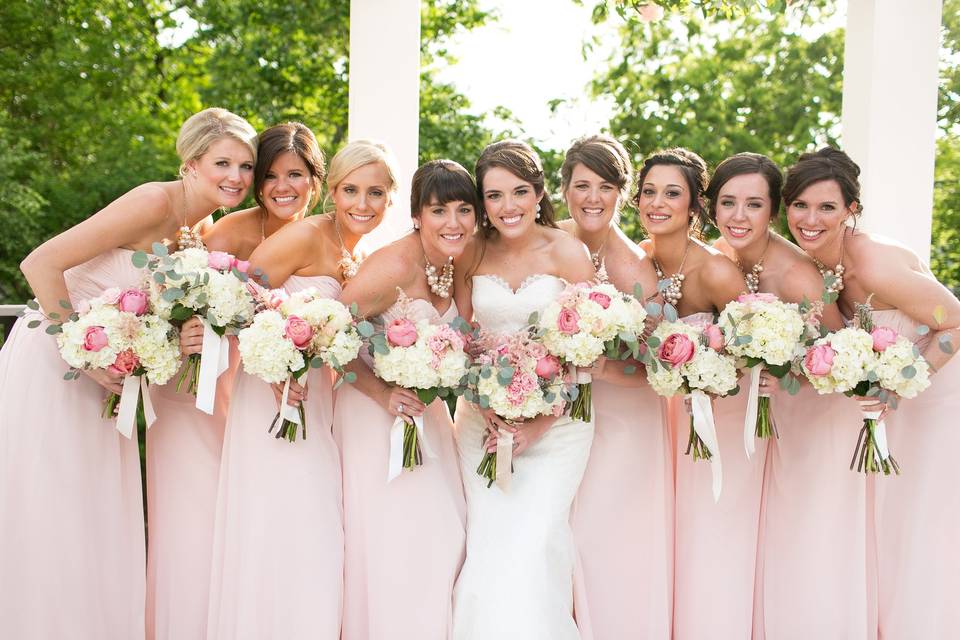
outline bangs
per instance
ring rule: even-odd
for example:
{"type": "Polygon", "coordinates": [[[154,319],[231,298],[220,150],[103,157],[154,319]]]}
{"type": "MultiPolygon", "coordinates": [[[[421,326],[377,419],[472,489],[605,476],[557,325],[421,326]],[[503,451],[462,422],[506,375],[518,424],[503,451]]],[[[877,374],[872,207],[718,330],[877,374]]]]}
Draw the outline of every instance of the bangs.
{"type": "Polygon", "coordinates": [[[420,191],[421,195],[420,203],[421,207],[432,204],[444,205],[451,202],[461,201],[473,205],[476,210],[479,206],[477,192],[474,182],[466,171],[459,171],[443,170],[431,172],[423,177],[420,191]]]}

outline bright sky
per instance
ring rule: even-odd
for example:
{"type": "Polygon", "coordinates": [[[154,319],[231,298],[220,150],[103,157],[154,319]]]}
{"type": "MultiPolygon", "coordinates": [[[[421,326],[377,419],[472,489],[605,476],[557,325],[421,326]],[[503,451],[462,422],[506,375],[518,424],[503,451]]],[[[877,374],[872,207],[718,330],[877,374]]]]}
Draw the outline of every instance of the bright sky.
{"type": "Polygon", "coordinates": [[[481,9],[496,11],[500,17],[491,25],[463,34],[454,40],[449,49],[460,62],[439,73],[439,80],[453,83],[472,102],[474,114],[489,113],[497,106],[508,107],[522,124],[527,139],[534,139],[554,148],[565,149],[574,138],[606,128],[612,108],[611,103],[588,100],[585,87],[598,70],[603,68],[607,51],[617,40],[613,25],[595,27],[590,21],[590,7],[577,5],[570,0],[529,1],[505,0],[481,0],[481,9]],[[593,51],[590,62],[584,62],[581,52],[583,40],[597,33],[604,35],[602,51],[593,51]],[[548,100],[562,98],[569,101],[554,114],[549,111],[548,100]]]}

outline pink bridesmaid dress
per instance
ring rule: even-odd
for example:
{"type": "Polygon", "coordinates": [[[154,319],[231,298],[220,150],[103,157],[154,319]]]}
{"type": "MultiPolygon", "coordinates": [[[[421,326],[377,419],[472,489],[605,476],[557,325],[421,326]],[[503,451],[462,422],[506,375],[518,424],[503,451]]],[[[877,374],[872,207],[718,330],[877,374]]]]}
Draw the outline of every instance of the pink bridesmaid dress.
{"type": "MultiPolygon", "coordinates": [[[[714,400],[713,407],[722,464],[723,480],[720,501],[713,501],[711,463],[685,455],[689,433],[689,418],[680,397],[670,399],[673,408],[670,414],[676,448],[676,515],[674,636],[676,640],[700,640],[705,638],[746,639],[752,637],[754,594],[762,486],[767,447],[760,442],[750,460],[746,456],[743,441],[743,427],[747,396],[745,391],[729,398],[714,400]]],[[[682,319],[689,323],[712,321],[711,313],[697,313],[682,319]]]]}
{"type": "Polygon", "coordinates": [[[868,630],[868,613],[865,476],[849,470],[861,421],[857,402],[844,396],[820,395],[807,384],[794,397],[778,389],[770,403],[780,438],[770,440],[764,481],[754,640],[805,640],[811,638],[842,638],[846,640],[863,640],[877,637],[868,630]]]}
{"type": "Polygon", "coordinates": [[[671,636],[673,605],[673,550],[674,540],[673,449],[663,412],[663,402],[650,387],[627,388],[600,381],[593,383],[595,433],[588,463],[571,514],[571,522],[580,564],[575,575],[575,613],[582,634],[588,626],[595,640],[618,640],[625,637],[647,640],[668,640],[671,636]]]}
{"type": "Polygon", "coordinates": [[[208,415],[195,407],[195,395],[176,391],[177,375],[165,385],[152,388],[152,398],[159,418],[147,432],[146,457],[148,532],[146,616],[148,640],[201,640],[206,637],[206,631],[214,521],[224,431],[231,390],[240,361],[235,342],[231,340],[230,367],[218,379],[214,415],[208,415]]]}
{"type": "MultiPolygon", "coordinates": [[[[436,399],[424,414],[425,434],[438,458],[423,457],[423,465],[388,482],[389,432],[394,419],[373,400],[346,383],[338,388],[333,430],[340,447],[343,471],[345,554],[343,640],[441,640],[451,637],[453,586],[464,558],[465,534],[465,505],[452,424],[446,404],[436,399]]],[[[458,315],[454,304],[441,317],[427,300],[412,299],[409,314],[436,322],[448,322],[458,315]]],[[[396,304],[379,317],[386,324],[397,317],[401,308],[396,304]]]]}
{"type": "MultiPolygon", "coordinates": [[[[960,467],[956,462],[960,447],[960,392],[960,358],[954,357],[938,372],[931,376],[931,386],[913,399],[905,400],[885,419],[890,451],[901,467],[900,476],[875,476],[874,519],[867,524],[875,536],[878,588],[879,637],[883,640],[910,640],[918,638],[956,638],[960,629],[960,553],[956,544],[960,529],[960,467]]],[[[923,349],[928,338],[916,335],[917,323],[898,310],[873,311],[874,324],[891,327],[913,340],[923,349]]]]}
{"type": "MultiPolygon", "coordinates": [[[[107,391],[84,375],[75,381],[63,381],[68,367],[59,354],[55,340],[41,328],[29,329],[26,323],[41,316],[30,312],[14,326],[0,353],[0,587],[0,639],[24,639],[129,640],[144,637],[144,525],[137,433],[129,440],[117,432],[113,421],[100,418],[107,391]]],[[[72,304],[97,296],[109,287],[138,286],[144,274],[131,263],[131,250],[113,249],[64,273],[72,304]]]]}
{"type": "MultiPolygon", "coordinates": [[[[305,405],[307,437],[292,443],[266,432],[279,407],[269,384],[241,371],[237,373],[227,419],[216,509],[207,629],[208,640],[337,640],[340,636],[342,601],[343,533],[339,456],[330,429],[332,410],[332,387],[329,369],[311,369],[307,383],[309,393],[305,405]]],[[[290,293],[312,287],[333,299],[340,294],[340,284],[329,276],[291,276],[284,285],[290,293]]]]}

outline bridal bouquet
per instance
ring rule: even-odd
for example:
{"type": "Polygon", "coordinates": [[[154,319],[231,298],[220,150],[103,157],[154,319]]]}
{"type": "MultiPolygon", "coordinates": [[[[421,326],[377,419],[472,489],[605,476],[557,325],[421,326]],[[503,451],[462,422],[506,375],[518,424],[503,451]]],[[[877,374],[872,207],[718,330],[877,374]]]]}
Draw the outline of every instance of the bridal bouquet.
{"type": "MultiPolygon", "coordinates": [[[[149,427],[156,419],[146,383],[163,384],[175,374],[180,364],[179,344],[176,331],[170,323],[150,311],[148,296],[143,290],[110,288],[96,298],[81,302],[76,311],[60,324],[51,324],[47,333],[55,333],[61,356],[73,369],[65,375],[65,379],[77,379],[81,370],[104,369],[124,377],[122,394],[111,393],[105,403],[102,415],[106,420],[117,414],[117,430],[130,439],[138,417],[149,427]]],[[[35,319],[27,326],[37,326],[41,322],[35,319]]]]}
{"type": "MultiPolygon", "coordinates": [[[[489,408],[506,421],[533,418],[542,415],[560,416],[572,395],[563,384],[564,365],[559,358],[549,353],[546,347],[526,330],[513,334],[494,336],[481,334],[479,341],[481,351],[468,375],[468,387],[464,394],[466,399],[477,404],[483,409],[489,408]]],[[[512,434],[505,434],[498,438],[496,453],[486,452],[477,469],[478,474],[488,479],[488,487],[496,480],[501,487],[508,486],[512,455],[512,434]]]]}
{"type": "Polygon", "coordinates": [[[150,275],[149,291],[151,302],[160,316],[175,323],[181,323],[196,315],[204,324],[203,346],[201,354],[190,354],[176,385],[178,392],[186,381],[186,390],[197,396],[196,407],[212,415],[215,395],[216,379],[228,368],[229,348],[224,334],[234,334],[251,323],[254,312],[254,301],[247,284],[247,262],[238,260],[228,253],[197,248],[187,248],[168,254],[166,246],[155,242],[152,257],[143,252],[134,252],[132,259],[135,266],[148,268],[150,275]]]}
{"type": "MultiPolygon", "coordinates": [[[[413,320],[410,315],[405,294],[400,291],[401,315],[389,323],[382,332],[375,332],[370,322],[363,322],[358,325],[361,334],[369,339],[374,372],[380,379],[414,391],[422,402],[428,406],[437,398],[445,399],[462,393],[470,366],[470,359],[465,350],[467,338],[463,330],[466,324],[460,317],[450,324],[431,324],[427,319],[413,320]]],[[[428,458],[436,457],[426,438],[422,416],[397,416],[390,431],[391,443],[387,482],[391,481],[405,469],[413,469],[422,463],[421,445],[428,458]]]]}
{"type": "MultiPolygon", "coordinates": [[[[725,337],[726,351],[744,362],[750,369],[749,392],[744,427],[744,444],[748,457],[755,452],[754,436],[766,439],[777,432],[771,417],[769,395],[759,393],[760,372],[765,369],[773,376],[782,380],[791,375],[792,361],[806,334],[807,327],[799,304],[782,302],[776,296],[766,293],[753,293],[739,296],[736,300],[729,303],[720,314],[719,325],[725,337]]],[[[797,383],[791,379],[786,383],[789,390],[794,388],[797,383]]]]}
{"type": "MultiPolygon", "coordinates": [[[[840,392],[850,396],[871,397],[896,407],[898,397],[913,398],[930,385],[928,364],[910,339],[885,326],[873,326],[869,305],[858,305],[855,326],[841,329],[818,340],[806,351],[802,364],[803,371],[820,394],[840,392]]],[[[864,421],[850,467],[866,473],[899,473],[899,467],[888,450],[885,426],[878,412],[862,409],[864,421]]],[[[860,400],[861,408],[873,404],[875,400],[860,400]]]]}
{"type": "MultiPolygon", "coordinates": [[[[531,316],[531,320],[549,353],[575,367],[588,367],[605,354],[609,357],[624,358],[638,351],[647,313],[642,305],[632,296],[622,293],[612,285],[605,283],[592,285],[582,283],[568,285],[556,300],[547,306],[541,313],[531,316]],[[628,348],[623,352],[623,345],[628,348]]],[[[577,386],[569,413],[572,419],[587,421],[591,420],[592,387],[588,375],[578,373],[577,386]]]]}
{"type": "MultiPolygon", "coordinates": [[[[269,427],[268,433],[277,428],[276,438],[284,438],[293,443],[296,439],[297,427],[302,426],[304,439],[306,435],[305,411],[302,404],[292,408],[287,402],[291,379],[303,380],[311,367],[316,368],[326,365],[340,372],[344,366],[357,357],[362,343],[351,313],[341,302],[318,295],[314,288],[302,290],[288,296],[281,291],[265,291],[252,287],[258,294],[261,310],[256,313],[250,326],[240,330],[238,337],[241,360],[245,371],[271,384],[285,383],[279,410],[269,427]]],[[[349,381],[355,380],[355,374],[347,372],[342,379],[349,381]]]]}
{"type": "Polygon", "coordinates": [[[729,396],[737,391],[737,371],[735,358],[724,351],[724,335],[716,324],[693,325],[680,321],[664,321],[656,328],[646,342],[648,348],[640,360],[646,365],[648,381],[656,394],[667,397],[685,393],[691,404],[690,434],[686,453],[693,455],[694,460],[705,459],[711,462],[713,473],[713,490],[715,499],[719,498],[722,479],[718,443],[710,396],[729,396]]]}

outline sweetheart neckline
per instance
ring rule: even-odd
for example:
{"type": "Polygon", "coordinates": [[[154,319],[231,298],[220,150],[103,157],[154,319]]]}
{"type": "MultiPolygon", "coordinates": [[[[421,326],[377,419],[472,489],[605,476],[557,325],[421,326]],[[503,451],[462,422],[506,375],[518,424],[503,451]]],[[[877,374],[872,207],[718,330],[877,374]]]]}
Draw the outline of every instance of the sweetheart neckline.
{"type": "Polygon", "coordinates": [[[478,274],[473,276],[474,279],[479,278],[488,278],[497,283],[508,292],[515,296],[533,283],[548,278],[553,278],[560,281],[565,284],[567,283],[561,278],[552,274],[544,273],[536,273],[528,276],[523,279],[518,287],[515,289],[502,277],[496,274],[478,274]]]}

